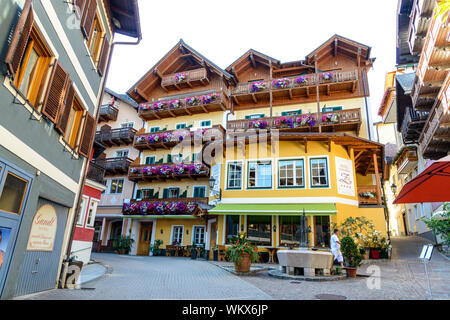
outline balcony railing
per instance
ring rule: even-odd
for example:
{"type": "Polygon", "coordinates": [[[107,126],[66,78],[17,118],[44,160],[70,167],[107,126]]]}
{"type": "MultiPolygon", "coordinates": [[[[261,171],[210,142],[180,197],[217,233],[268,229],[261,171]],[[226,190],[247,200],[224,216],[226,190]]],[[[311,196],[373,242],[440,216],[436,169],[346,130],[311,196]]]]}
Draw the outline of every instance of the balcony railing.
{"type": "Polygon", "coordinates": [[[133,160],[127,157],[116,157],[112,158],[106,158],[96,159],[92,161],[99,166],[104,168],[106,171],[105,175],[120,174],[126,174],[133,160]]]}
{"type": "Polygon", "coordinates": [[[139,200],[133,199],[128,203],[123,203],[123,214],[126,215],[194,215],[199,209],[199,204],[208,204],[208,198],[195,198],[170,198],[148,199],[139,200]]]}
{"type": "Polygon", "coordinates": [[[256,119],[245,119],[228,121],[227,126],[227,130],[235,130],[262,129],[270,127],[270,123],[273,123],[272,128],[283,130],[308,131],[317,131],[319,124],[322,126],[323,131],[349,131],[353,130],[358,131],[361,123],[361,117],[359,107],[354,109],[342,110],[338,111],[326,112],[321,113],[321,117],[320,121],[317,121],[317,114],[315,113],[277,117],[268,117],[256,119]]]}
{"type": "Polygon", "coordinates": [[[377,188],[374,184],[369,186],[360,186],[356,189],[358,189],[358,200],[360,205],[381,205],[382,203],[378,201],[378,195],[377,188]]]}
{"type": "Polygon", "coordinates": [[[108,104],[100,107],[99,116],[99,122],[106,121],[113,121],[117,120],[118,112],[118,108],[115,107],[109,104],[108,104]]]}
{"type": "Polygon", "coordinates": [[[168,75],[162,77],[161,84],[162,87],[167,88],[173,87],[179,89],[182,87],[189,87],[196,83],[200,83],[201,85],[205,85],[209,83],[208,77],[207,76],[207,72],[205,68],[201,68],[197,69],[168,75]],[[186,84],[183,86],[181,85],[186,84]]]}
{"type": "Polygon", "coordinates": [[[202,94],[197,94],[193,93],[192,96],[176,98],[178,97],[163,98],[157,101],[144,103],[139,106],[139,116],[145,120],[152,120],[203,113],[206,113],[214,111],[224,111],[230,108],[229,107],[228,98],[223,91],[215,90],[202,94]]]}
{"type": "Polygon", "coordinates": [[[417,149],[412,147],[406,147],[402,149],[400,154],[397,159],[396,159],[394,164],[397,166],[397,170],[399,174],[407,174],[413,170],[416,166],[418,161],[417,149]]]}
{"type": "Polygon", "coordinates": [[[205,141],[214,140],[211,138],[222,138],[225,134],[224,128],[220,125],[215,125],[210,128],[201,128],[191,132],[189,128],[183,129],[171,130],[152,133],[136,134],[134,141],[134,147],[140,150],[145,149],[153,150],[159,148],[170,149],[184,140],[185,144],[188,138],[191,144],[198,140],[205,141]]]}
{"type": "Polygon", "coordinates": [[[174,179],[174,180],[189,179],[195,180],[199,178],[205,178],[209,177],[210,170],[208,167],[197,162],[183,162],[178,164],[170,163],[165,163],[146,165],[132,166],[129,168],[128,177],[130,181],[150,181],[155,180],[164,181],[174,179]]]}
{"type": "Polygon", "coordinates": [[[96,132],[95,139],[96,141],[101,143],[110,147],[114,145],[120,146],[124,144],[127,145],[133,142],[136,133],[136,129],[132,128],[115,128],[117,129],[105,130],[101,130],[96,132]]]}
{"type": "Polygon", "coordinates": [[[86,177],[91,180],[101,184],[103,184],[103,180],[105,175],[105,169],[102,167],[92,162],[90,162],[86,177]]]}
{"type": "Polygon", "coordinates": [[[234,95],[256,94],[262,92],[281,90],[287,90],[295,88],[308,87],[313,86],[339,83],[358,80],[358,73],[357,69],[352,71],[336,71],[313,74],[307,74],[298,76],[281,78],[271,80],[262,80],[245,83],[238,83],[236,87],[232,89],[231,94],[234,95]]]}
{"type": "Polygon", "coordinates": [[[429,112],[421,111],[416,111],[411,107],[407,107],[405,111],[405,115],[403,121],[401,129],[402,133],[402,136],[404,144],[412,144],[417,142],[419,138],[429,114],[429,112]]]}

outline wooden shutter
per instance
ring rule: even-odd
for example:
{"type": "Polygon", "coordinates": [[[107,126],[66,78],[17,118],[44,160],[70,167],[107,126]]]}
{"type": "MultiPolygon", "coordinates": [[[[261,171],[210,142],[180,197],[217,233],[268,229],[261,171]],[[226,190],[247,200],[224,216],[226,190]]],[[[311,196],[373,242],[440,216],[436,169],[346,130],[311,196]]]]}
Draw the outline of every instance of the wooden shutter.
{"type": "Polygon", "coordinates": [[[169,154],[167,156],[167,163],[172,163],[172,156],[173,155],[169,154]]]}
{"type": "Polygon", "coordinates": [[[103,39],[103,41],[99,59],[98,66],[98,71],[99,75],[103,77],[103,76],[105,73],[106,68],[109,55],[110,45],[109,47],[109,42],[105,35],[103,39]]]}
{"type": "Polygon", "coordinates": [[[169,191],[170,190],[166,188],[164,189],[163,190],[163,197],[164,199],[168,198],[169,191]]]}
{"type": "Polygon", "coordinates": [[[95,119],[89,112],[87,112],[84,124],[82,137],[81,140],[79,148],[79,154],[87,158],[89,157],[90,153],[91,146],[95,133],[96,120],[95,119]]]}
{"type": "Polygon", "coordinates": [[[33,24],[34,20],[32,0],[27,0],[22,11],[14,32],[13,35],[12,40],[5,59],[5,63],[7,64],[8,70],[14,79],[26,49],[27,44],[29,39],[33,24]]]}
{"type": "Polygon", "coordinates": [[[68,84],[68,87],[65,96],[64,103],[60,110],[58,117],[58,119],[55,125],[55,129],[61,133],[63,135],[65,135],[67,128],[69,118],[75,96],[75,91],[72,82],[68,84]]]}
{"type": "Polygon", "coordinates": [[[136,199],[141,199],[142,192],[141,189],[138,189],[136,193],[136,199]]]}
{"type": "Polygon", "coordinates": [[[82,16],[81,23],[80,27],[83,34],[86,38],[89,38],[92,29],[96,11],[97,5],[97,4],[96,0],[86,0],[89,2],[85,5],[86,7],[82,16]]]}
{"type": "Polygon", "coordinates": [[[42,112],[48,119],[55,123],[60,109],[63,104],[65,96],[65,92],[69,81],[69,75],[57,60],[55,60],[54,65],[48,86],[43,105],[42,112]]]}
{"type": "Polygon", "coordinates": [[[75,7],[75,11],[80,18],[82,17],[84,12],[86,1],[87,0],[74,0],[74,6],[79,8],[78,9],[76,8],[75,7]]]}

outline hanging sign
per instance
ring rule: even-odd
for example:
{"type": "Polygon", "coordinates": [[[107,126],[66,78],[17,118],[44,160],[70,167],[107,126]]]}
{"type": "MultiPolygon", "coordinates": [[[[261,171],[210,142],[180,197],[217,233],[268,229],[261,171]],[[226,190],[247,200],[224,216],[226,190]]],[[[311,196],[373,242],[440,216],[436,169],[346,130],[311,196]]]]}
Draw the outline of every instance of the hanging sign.
{"type": "Polygon", "coordinates": [[[39,208],[34,217],[30,232],[27,248],[28,251],[52,251],[55,239],[57,228],[57,219],[56,212],[53,206],[46,204],[39,208]]]}
{"type": "Polygon", "coordinates": [[[337,184],[337,193],[350,196],[355,196],[355,187],[352,161],[347,159],[341,158],[336,156],[335,159],[336,172],[337,184]]]}

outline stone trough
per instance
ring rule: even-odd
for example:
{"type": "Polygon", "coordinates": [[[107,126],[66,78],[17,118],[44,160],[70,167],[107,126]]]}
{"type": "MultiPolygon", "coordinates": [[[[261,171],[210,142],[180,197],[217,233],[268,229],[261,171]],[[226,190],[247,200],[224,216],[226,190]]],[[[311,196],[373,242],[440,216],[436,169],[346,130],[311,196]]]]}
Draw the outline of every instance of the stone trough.
{"type": "Polygon", "coordinates": [[[330,252],[307,250],[309,249],[301,249],[297,250],[279,250],[277,253],[279,263],[282,268],[283,272],[285,272],[289,275],[295,275],[297,269],[303,269],[303,276],[312,277],[316,276],[316,270],[324,276],[330,276],[331,269],[333,264],[333,256],[330,252]]]}

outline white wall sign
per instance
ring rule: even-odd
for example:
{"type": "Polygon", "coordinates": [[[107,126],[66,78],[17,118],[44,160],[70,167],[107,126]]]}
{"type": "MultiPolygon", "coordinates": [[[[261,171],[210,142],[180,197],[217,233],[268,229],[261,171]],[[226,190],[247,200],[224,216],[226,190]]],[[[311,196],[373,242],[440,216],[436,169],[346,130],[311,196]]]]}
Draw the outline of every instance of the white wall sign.
{"type": "Polygon", "coordinates": [[[214,188],[210,190],[210,196],[215,196],[213,195],[219,194],[220,190],[221,180],[220,181],[221,171],[221,164],[215,164],[211,169],[211,176],[215,179],[215,183],[214,188]]]}
{"type": "Polygon", "coordinates": [[[34,217],[30,232],[29,237],[27,248],[28,251],[52,251],[54,244],[57,228],[57,219],[56,212],[53,206],[46,204],[39,208],[34,217]]]}
{"type": "Polygon", "coordinates": [[[337,187],[337,193],[350,196],[355,196],[355,187],[352,161],[347,159],[342,158],[335,156],[336,173],[337,187]]]}

